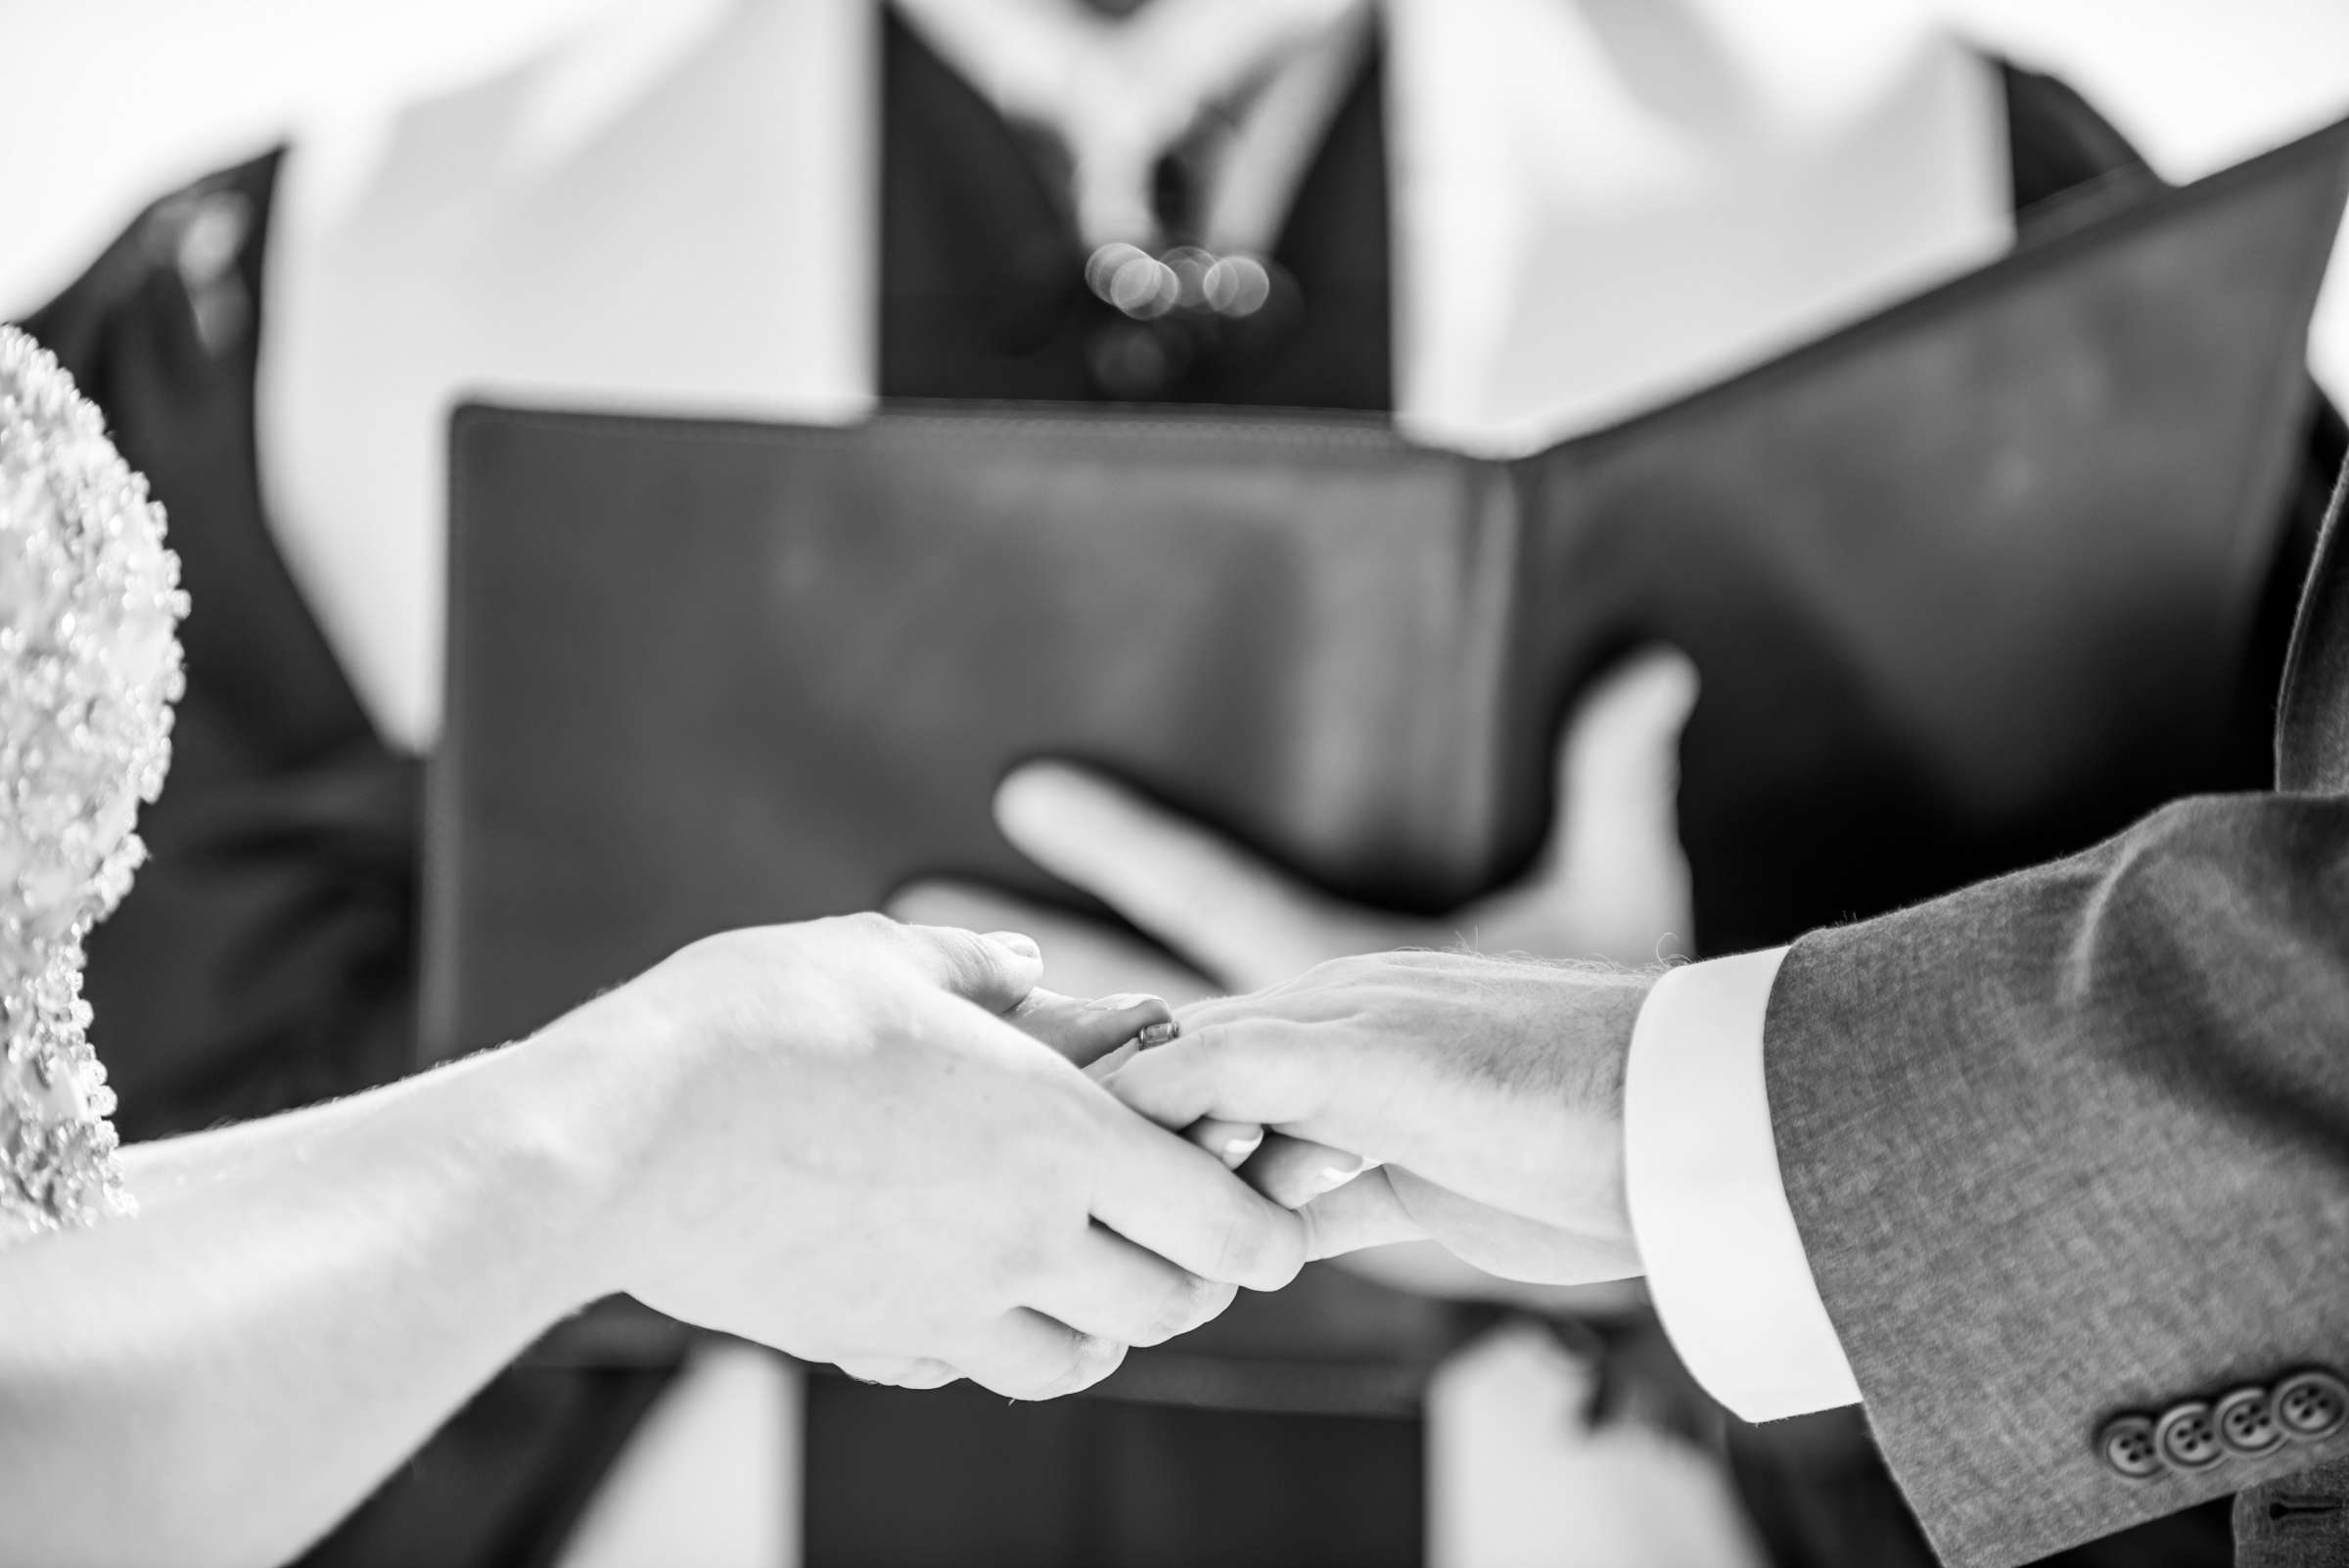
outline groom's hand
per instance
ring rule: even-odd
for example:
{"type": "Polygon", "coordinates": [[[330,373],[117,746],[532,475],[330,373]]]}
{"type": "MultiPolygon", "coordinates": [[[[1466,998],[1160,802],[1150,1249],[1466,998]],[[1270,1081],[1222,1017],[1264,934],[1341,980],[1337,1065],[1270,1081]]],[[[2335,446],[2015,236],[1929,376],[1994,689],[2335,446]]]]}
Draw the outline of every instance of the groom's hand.
{"type": "Polygon", "coordinates": [[[1157,1343],[1216,1315],[1240,1285],[1271,1290],[1293,1277],[1304,1257],[1302,1222],[1232,1176],[1216,1158],[1129,1113],[1059,1052],[1024,1036],[1008,1017],[1029,1001],[1040,967],[1033,945],[858,917],[723,935],[693,945],[562,1024],[610,1137],[618,1262],[609,1281],[672,1315],[894,1381],[936,1384],[962,1375],[1010,1397],[1041,1398],[1081,1389],[1113,1371],[1128,1345],[1157,1343]]]}
{"type": "Polygon", "coordinates": [[[1328,1256],[1378,1243],[1432,1236],[1477,1267],[1511,1277],[1568,1284],[1617,1278],[1638,1271],[1624,1194],[1621,1118],[1624,1067],[1634,1023],[1653,978],[1651,973],[1418,950],[1338,960],[1256,994],[1201,1004],[1184,1012],[1180,1038],[1128,1059],[1105,1080],[1112,1092],[1167,1129],[1201,1122],[1263,1124],[1275,1133],[1245,1171],[1274,1198],[1303,1205],[1312,1256],[1328,1256]]]}

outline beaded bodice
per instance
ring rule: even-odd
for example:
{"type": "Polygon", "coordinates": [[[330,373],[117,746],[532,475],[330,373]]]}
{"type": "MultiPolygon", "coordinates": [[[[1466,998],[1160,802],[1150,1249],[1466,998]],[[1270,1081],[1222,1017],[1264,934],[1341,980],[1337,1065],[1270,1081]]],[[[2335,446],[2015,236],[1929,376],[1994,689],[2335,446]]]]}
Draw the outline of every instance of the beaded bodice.
{"type": "Polygon", "coordinates": [[[107,438],[99,415],[53,357],[21,332],[0,325],[0,1244],[128,1210],[115,1156],[112,1094],[87,1036],[91,1012],[80,996],[85,934],[119,901],[146,851],[133,829],[139,803],[156,799],[168,765],[171,708],[183,685],[175,627],[187,609],[175,559],[163,544],[163,514],[107,438]]]}

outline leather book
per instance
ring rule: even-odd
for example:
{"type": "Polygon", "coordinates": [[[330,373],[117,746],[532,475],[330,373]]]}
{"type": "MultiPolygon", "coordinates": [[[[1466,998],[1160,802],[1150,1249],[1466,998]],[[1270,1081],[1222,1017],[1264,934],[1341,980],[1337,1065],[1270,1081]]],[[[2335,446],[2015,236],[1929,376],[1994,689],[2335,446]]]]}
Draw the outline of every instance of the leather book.
{"type": "Polygon", "coordinates": [[[2243,657],[2314,395],[2303,366],[2306,331],[2349,179],[2349,121],[2185,188],[2087,191],[1999,261],[1686,399],[1513,462],[1427,449],[1361,418],[1024,406],[891,407],[845,429],[468,405],[453,418],[448,728],[431,776],[427,1055],[511,1038],[709,931],[877,906],[909,879],[952,874],[1066,901],[992,827],[990,793],[1022,760],[1057,756],[1101,765],[1342,896],[1419,913],[1443,911],[1521,871],[1550,821],[1554,736],[1579,690],[1625,649],[1662,639],[1691,651],[1705,687],[1683,745],[1681,815],[1707,951],[1749,945],[2065,847],[2198,781],[2234,720],[2243,657]]]}

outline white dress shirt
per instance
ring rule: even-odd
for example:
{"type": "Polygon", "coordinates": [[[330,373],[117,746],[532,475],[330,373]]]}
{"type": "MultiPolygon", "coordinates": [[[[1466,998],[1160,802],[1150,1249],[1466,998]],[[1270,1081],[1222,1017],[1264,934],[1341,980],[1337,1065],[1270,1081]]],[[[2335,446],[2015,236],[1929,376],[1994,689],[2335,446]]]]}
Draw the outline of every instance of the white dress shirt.
{"type": "Polygon", "coordinates": [[[1627,1066],[1624,1112],[1628,1200],[1636,1241],[1659,1318],[1683,1361],[1707,1391],[1740,1418],[1760,1422],[1860,1402],[1861,1393],[1816,1284],[1779,1170],[1765,1076],[1765,1024],[1770,993],[1787,949],[1778,948],[1676,968],[1657,982],[1637,1019],[1627,1066]]]}

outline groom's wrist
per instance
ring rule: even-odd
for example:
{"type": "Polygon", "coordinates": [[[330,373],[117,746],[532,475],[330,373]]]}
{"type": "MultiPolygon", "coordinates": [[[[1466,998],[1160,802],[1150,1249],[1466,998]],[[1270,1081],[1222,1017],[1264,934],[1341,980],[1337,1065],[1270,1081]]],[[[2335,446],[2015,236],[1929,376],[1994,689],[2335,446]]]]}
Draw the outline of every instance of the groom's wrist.
{"type": "Polygon", "coordinates": [[[1575,1064],[1568,1090],[1581,1124],[1575,1138],[1594,1158],[1589,1177],[1596,1183],[1592,1212],[1617,1230],[1629,1251],[1635,1251],[1628,1194],[1626,1113],[1626,1084],[1634,1039],[1648,1001],[1665,971],[1658,969],[1602,969],[1587,973],[1568,1026],[1565,1047],[1575,1064]]]}

